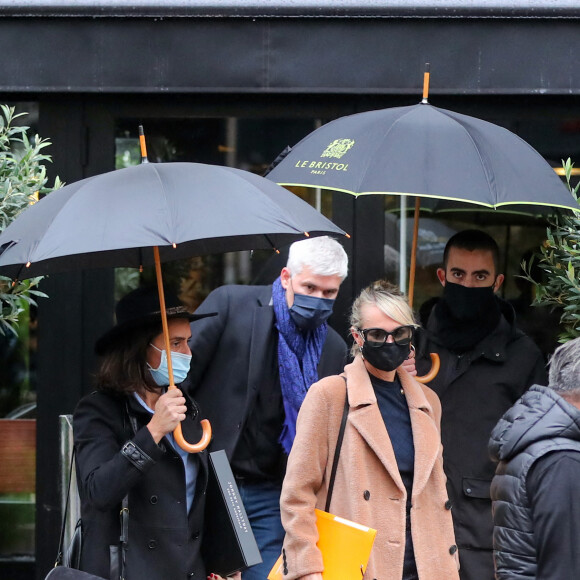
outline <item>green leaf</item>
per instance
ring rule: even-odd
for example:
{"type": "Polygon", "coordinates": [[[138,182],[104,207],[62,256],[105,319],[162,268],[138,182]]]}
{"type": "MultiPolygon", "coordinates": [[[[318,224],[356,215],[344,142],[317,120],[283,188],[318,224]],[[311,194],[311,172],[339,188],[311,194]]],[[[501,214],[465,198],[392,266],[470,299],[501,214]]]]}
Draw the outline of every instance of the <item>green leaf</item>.
{"type": "MultiPolygon", "coordinates": [[[[18,215],[27,209],[34,198],[35,193],[39,192],[43,195],[63,185],[57,176],[53,188],[48,187],[45,162],[51,162],[51,156],[44,152],[52,142],[37,135],[29,135],[29,127],[19,124],[15,126],[14,121],[28,113],[15,114],[15,108],[0,104],[0,232],[4,230],[18,215]]],[[[41,278],[21,281],[13,285],[6,277],[0,276],[0,334],[16,333],[19,314],[27,309],[29,304],[36,304],[35,299],[48,296],[44,293],[38,290],[37,286],[41,278]]]]}

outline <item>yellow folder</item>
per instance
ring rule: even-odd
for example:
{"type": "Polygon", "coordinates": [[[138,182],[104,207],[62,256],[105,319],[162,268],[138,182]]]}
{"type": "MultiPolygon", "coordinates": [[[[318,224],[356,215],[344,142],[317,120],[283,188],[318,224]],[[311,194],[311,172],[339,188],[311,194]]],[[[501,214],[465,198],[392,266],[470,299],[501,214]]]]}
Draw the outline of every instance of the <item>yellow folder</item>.
{"type": "MultiPolygon", "coordinates": [[[[376,534],[376,530],[317,509],[315,511],[317,518],[316,524],[319,532],[319,540],[316,545],[322,553],[324,569],[322,573],[323,580],[353,580],[362,579],[368,562],[376,534]]],[[[284,563],[281,555],[268,575],[268,580],[284,580],[284,563]]]]}

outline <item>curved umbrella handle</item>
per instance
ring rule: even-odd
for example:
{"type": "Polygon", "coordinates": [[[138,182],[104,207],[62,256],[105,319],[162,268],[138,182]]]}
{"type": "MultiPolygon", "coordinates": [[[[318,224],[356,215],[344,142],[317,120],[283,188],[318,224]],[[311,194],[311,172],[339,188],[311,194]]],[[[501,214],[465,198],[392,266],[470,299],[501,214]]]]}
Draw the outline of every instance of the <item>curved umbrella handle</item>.
{"type": "MultiPolygon", "coordinates": [[[[180,448],[189,453],[198,453],[204,450],[210,443],[212,435],[212,430],[210,422],[206,419],[200,421],[202,429],[202,436],[198,443],[192,444],[186,441],[183,435],[181,423],[177,425],[173,432],[174,438],[180,448]]],[[[171,384],[168,389],[174,389],[177,387],[171,384]]]]}
{"type": "Polygon", "coordinates": [[[203,430],[202,436],[198,443],[192,444],[187,442],[183,436],[181,424],[177,425],[173,433],[176,442],[182,449],[190,453],[198,453],[204,450],[210,443],[212,435],[212,429],[210,423],[206,418],[201,421],[202,432],[203,430]]]}
{"type": "Polygon", "coordinates": [[[414,379],[421,383],[427,383],[434,379],[437,375],[439,371],[440,367],[440,356],[436,353],[430,353],[431,361],[432,365],[430,371],[426,374],[422,376],[415,376],[414,379]]]}

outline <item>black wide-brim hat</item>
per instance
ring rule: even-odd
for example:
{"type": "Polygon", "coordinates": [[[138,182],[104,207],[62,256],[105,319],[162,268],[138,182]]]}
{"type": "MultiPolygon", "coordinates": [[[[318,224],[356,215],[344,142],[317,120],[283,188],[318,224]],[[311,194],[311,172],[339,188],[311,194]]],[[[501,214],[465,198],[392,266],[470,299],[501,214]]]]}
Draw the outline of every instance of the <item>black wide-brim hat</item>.
{"type": "MultiPolygon", "coordinates": [[[[126,333],[139,328],[153,325],[157,323],[161,324],[161,313],[159,297],[156,287],[141,287],[124,296],[117,304],[115,309],[116,319],[116,324],[95,342],[95,351],[98,355],[102,355],[110,348],[126,333]]],[[[167,319],[183,318],[192,321],[217,315],[217,313],[191,314],[180,301],[175,293],[170,290],[165,290],[165,302],[167,319]]]]}

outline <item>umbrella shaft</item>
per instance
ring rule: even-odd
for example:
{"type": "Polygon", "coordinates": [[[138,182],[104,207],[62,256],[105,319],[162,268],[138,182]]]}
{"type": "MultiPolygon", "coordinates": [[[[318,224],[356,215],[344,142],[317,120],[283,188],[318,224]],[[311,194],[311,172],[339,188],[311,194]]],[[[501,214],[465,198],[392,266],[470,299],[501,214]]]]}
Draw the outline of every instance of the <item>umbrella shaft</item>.
{"type": "Polygon", "coordinates": [[[163,284],[159,249],[156,245],[154,248],[154,254],[156,275],[159,297],[162,327],[164,338],[164,343],[167,356],[167,360],[169,379],[170,383],[168,388],[175,388],[173,374],[169,334],[163,284]]]}
{"type": "Polygon", "coordinates": [[[415,202],[414,222],[413,237],[410,266],[409,278],[408,301],[410,306],[413,307],[414,289],[416,263],[416,259],[418,240],[419,219],[420,205],[420,197],[416,195],[415,202]]]}

